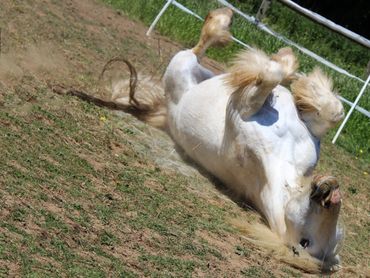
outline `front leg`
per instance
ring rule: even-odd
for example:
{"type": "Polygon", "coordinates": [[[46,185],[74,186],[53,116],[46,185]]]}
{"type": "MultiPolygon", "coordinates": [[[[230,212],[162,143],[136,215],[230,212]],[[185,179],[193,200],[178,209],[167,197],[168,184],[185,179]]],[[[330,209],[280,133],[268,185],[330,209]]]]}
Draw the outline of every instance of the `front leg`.
{"type": "Polygon", "coordinates": [[[284,199],[282,194],[281,185],[274,183],[276,184],[266,184],[262,190],[260,195],[261,199],[262,211],[267,220],[272,231],[278,234],[280,238],[286,241],[287,231],[285,220],[284,199]],[[280,190],[277,189],[280,188],[280,190]]]}

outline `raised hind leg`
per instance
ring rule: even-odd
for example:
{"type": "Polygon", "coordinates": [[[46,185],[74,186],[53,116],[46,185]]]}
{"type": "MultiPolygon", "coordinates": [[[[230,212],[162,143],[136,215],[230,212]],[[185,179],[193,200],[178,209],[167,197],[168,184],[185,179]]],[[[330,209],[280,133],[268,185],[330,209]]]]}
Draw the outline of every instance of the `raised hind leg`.
{"type": "Polygon", "coordinates": [[[259,111],[268,96],[277,85],[288,83],[292,80],[298,65],[296,58],[290,48],[283,48],[277,53],[270,57],[266,55],[263,51],[255,49],[248,50],[241,53],[237,56],[232,67],[230,68],[229,73],[226,77],[226,82],[234,89],[228,109],[230,113],[239,112],[243,118],[247,118],[259,111]]]}
{"type": "Polygon", "coordinates": [[[215,74],[201,65],[199,61],[203,56],[205,52],[209,47],[217,45],[225,45],[230,39],[229,27],[231,22],[232,12],[230,8],[221,8],[210,12],[207,17],[202,28],[201,35],[198,44],[190,50],[181,51],[174,56],[167,68],[164,78],[165,91],[169,101],[175,104],[178,103],[184,93],[188,91],[191,87],[214,76],[215,74]]]}
{"type": "Polygon", "coordinates": [[[221,8],[212,11],[208,14],[203,25],[199,41],[196,46],[192,49],[193,53],[198,57],[198,59],[202,58],[208,48],[212,46],[223,46],[227,44],[231,39],[231,35],[229,31],[230,26],[232,22],[232,18],[233,14],[232,10],[228,8],[221,8]]]}

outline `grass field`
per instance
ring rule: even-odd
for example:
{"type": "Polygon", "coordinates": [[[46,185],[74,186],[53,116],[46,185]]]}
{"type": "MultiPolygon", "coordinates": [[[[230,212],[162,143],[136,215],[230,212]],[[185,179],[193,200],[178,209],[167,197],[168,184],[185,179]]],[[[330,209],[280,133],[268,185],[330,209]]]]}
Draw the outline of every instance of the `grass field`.
{"type": "MultiPolygon", "coordinates": [[[[147,125],[126,114],[97,107],[69,96],[60,96],[52,92],[49,84],[62,84],[79,88],[96,95],[101,95],[102,86],[98,81],[99,73],[106,61],[115,56],[128,57],[141,73],[154,73],[153,82],[159,79],[169,59],[181,46],[165,37],[145,38],[145,25],[134,21],[100,2],[91,0],[62,1],[46,0],[24,1],[3,0],[0,11],[0,26],[2,30],[2,44],[0,59],[0,277],[304,277],[308,275],[278,260],[274,255],[248,241],[238,229],[231,224],[234,218],[253,223],[259,219],[257,215],[231,199],[219,183],[181,158],[177,153],[171,140],[166,134],[147,125]]],[[[324,140],[317,172],[335,175],[340,181],[344,198],[342,216],[346,229],[346,237],[342,253],[343,269],[331,277],[365,277],[369,275],[369,177],[369,164],[360,157],[356,158],[324,140]]]]}
{"type": "MultiPolygon", "coordinates": [[[[272,1],[272,5],[264,21],[275,30],[292,40],[314,52],[362,79],[366,79],[365,71],[367,63],[370,59],[370,50],[351,41],[319,25],[292,11],[276,1],[272,1]]],[[[157,29],[163,34],[189,47],[193,46],[198,39],[201,22],[177,8],[171,5],[157,25],[157,29]]],[[[360,156],[370,161],[370,119],[358,112],[355,112],[346,126],[337,143],[355,156],[360,156]]],[[[286,45],[277,39],[265,33],[236,15],[234,19],[232,30],[233,35],[250,45],[258,47],[269,53],[275,52],[286,45]]],[[[149,25],[153,20],[165,2],[160,0],[139,0],[135,1],[119,0],[102,0],[123,11],[129,16],[140,20],[149,25]]],[[[343,96],[349,100],[354,101],[363,84],[353,79],[322,66],[333,77],[336,90],[343,96]]],[[[209,10],[220,6],[215,0],[209,1],[184,0],[180,2],[204,18],[209,10]]],[[[241,47],[235,43],[225,49],[209,51],[209,56],[219,61],[227,62],[241,47]]],[[[253,1],[229,1],[247,14],[255,15],[259,7],[261,1],[255,0],[253,1]]],[[[300,71],[309,72],[313,67],[318,65],[317,61],[295,50],[300,62],[300,71]]],[[[370,112],[370,96],[367,92],[358,104],[370,112]]],[[[334,129],[328,136],[332,138],[335,134],[334,129]]],[[[348,112],[349,105],[344,105],[348,112]]]]}

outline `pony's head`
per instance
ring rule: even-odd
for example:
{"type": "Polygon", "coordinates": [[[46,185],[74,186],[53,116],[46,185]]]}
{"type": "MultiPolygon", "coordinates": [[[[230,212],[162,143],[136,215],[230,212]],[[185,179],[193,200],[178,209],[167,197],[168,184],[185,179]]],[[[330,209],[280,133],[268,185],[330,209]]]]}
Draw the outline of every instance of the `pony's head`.
{"type": "Polygon", "coordinates": [[[332,80],[322,72],[319,68],[315,68],[309,75],[302,75],[292,83],[291,87],[297,108],[303,121],[304,121],[312,133],[317,137],[322,137],[330,128],[334,126],[343,118],[344,114],[343,106],[337,95],[333,90],[332,80]]]}
{"type": "Polygon", "coordinates": [[[301,193],[293,198],[287,205],[286,214],[287,234],[289,238],[289,244],[298,249],[303,249],[311,255],[323,262],[323,268],[328,269],[335,265],[339,264],[339,258],[338,253],[340,244],[343,238],[344,232],[343,228],[339,225],[338,220],[341,203],[341,195],[338,183],[334,177],[328,176],[316,176],[313,180],[309,191],[301,193]]]}

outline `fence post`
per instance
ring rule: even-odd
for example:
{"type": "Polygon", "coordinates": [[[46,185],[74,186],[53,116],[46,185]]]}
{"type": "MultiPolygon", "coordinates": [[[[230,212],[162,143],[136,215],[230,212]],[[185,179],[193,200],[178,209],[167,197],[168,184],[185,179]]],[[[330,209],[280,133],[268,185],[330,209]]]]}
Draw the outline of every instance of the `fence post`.
{"type": "Polygon", "coordinates": [[[365,83],[357,97],[349,111],[346,116],[338,130],[334,137],[332,141],[332,142],[334,145],[336,141],[341,132],[345,125],[352,113],[359,101],[361,97],[365,91],[370,80],[370,74],[369,74],[367,79],[365,83]]]}
{"type": "Polygon", "coordinates": [[[265,16],[267,11],[269,8],[271,4],[271,0],[263,0],[259,9],[257,13],[256,18],[259,20],[257,21],[262,21],[262,20],[265,16]]]}
{"type": "Polygon", "coordinates": [[[154,20],[148,30],[146,34],[147,36],[151,36],[150,35],[158,21],[159,21],[160,18],[167,9],[169,6],[173,1],[174,0],[167,0],[167,2],[163,7],[154,20]]]}

